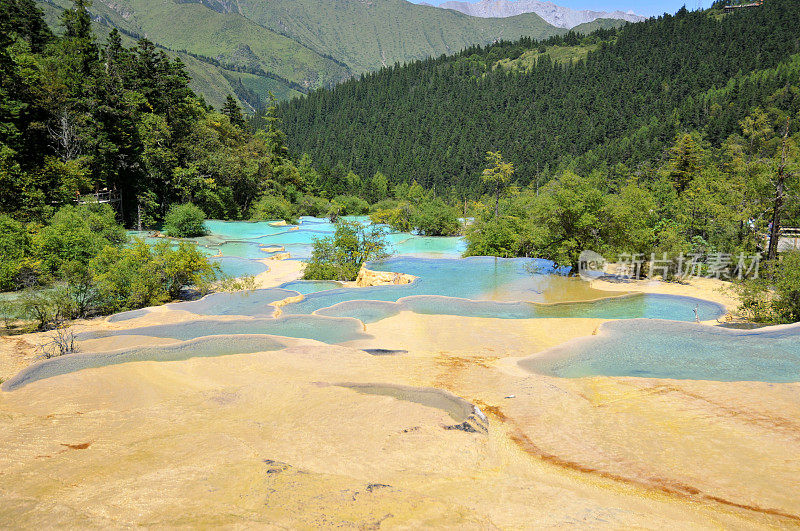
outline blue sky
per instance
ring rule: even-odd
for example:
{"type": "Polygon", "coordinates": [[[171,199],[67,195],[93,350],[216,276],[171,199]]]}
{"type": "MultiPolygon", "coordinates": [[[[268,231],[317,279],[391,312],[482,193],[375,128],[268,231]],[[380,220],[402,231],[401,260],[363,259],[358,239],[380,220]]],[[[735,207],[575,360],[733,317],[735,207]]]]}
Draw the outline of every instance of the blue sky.
{"type": "MultiPolygon", "coordinates": [[[[659,15],[665,12],[674,13],[685,4],[690,9],[696,9],[698,5],[698,0],[668,0],[664,1],[650,0],[639,1],[631,0],[550,0],[558,5],[575,9],[587,9],[603,11],[609,11],[620,10],[625,11],[632,10],[638,14],[648,16],[659,15]]],[[[428,3],[437,5],[447,0],[426,0],[428,3]]],[[[702,7],[708,7],[712,4],[712,0],[702,0],[702,7]]],[[[411,0],[418,3],[424,0],[411,0]]]]}

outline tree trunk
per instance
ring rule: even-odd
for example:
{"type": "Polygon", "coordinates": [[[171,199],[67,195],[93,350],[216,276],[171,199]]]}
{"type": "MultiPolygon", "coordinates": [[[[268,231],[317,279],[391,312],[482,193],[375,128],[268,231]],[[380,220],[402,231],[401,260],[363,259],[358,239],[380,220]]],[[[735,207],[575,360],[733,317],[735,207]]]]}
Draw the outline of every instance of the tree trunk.
{"type": "Polygon", "coordinates": [[[499,207],[500,191],[500,187],[498,186],[496,190],[496,201],[494,215],[494,216],[496,220],[499,216],[499,207]]]}
{"type": "Polygon", "coordinates": [[[781,161],[778,170],[775,199],[768,247],[767,260],[773,260],[777,258],[778,247],[779,243],[781,214],[785,190],[785,178],[787,143],[789,128],[789,118],[787,122],[785,133],[783,137],[782,146],[781,161]]]}

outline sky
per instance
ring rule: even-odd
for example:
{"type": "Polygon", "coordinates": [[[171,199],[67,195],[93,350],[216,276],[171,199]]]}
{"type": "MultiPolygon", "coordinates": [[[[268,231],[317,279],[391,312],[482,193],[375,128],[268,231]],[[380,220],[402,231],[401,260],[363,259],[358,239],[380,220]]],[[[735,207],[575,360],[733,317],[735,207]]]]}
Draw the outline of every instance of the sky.
{"type": "MultiPolygon", "coordinates": [[[[600,11],[612,11],[617,10],[626,11],[631,10],[638,14],[645,16],[659,15],[666,12],[675,14],[684,4],[691,10],[698,8],[698,0],[643,0],[638,1],[634,0],[549,0],[558,5],[575,9],[588,9],[600,11]]],[[[711,6],[712,0],[703,0],[699,3],[705,8],[711,6]]],[[[437,5],[447,0],[425,0],[431,4],[437,5]]],[[[419,3],[424,0],[411,0],[419,3]]]]}

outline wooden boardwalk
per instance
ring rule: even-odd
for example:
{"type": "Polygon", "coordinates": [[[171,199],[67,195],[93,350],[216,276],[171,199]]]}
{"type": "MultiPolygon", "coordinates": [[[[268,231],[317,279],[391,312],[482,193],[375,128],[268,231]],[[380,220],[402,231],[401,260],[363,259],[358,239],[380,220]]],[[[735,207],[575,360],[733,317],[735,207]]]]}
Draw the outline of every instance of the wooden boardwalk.
{"type": "Polygon", "coordinates": [[[105,204],[116,203],[121,201],[121,194],[117,191],[102,191],[92,194],[76,195],[76,202],[78,205],[93,204],[98,204],[96,203],[105,204]]]}

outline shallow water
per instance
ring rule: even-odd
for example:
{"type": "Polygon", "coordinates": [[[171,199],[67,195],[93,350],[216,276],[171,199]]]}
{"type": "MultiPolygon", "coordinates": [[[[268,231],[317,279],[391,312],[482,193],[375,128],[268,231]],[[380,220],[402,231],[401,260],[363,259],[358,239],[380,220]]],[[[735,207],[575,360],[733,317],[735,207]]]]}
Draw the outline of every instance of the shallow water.
{"type": "Polygon", "coordinates": [[[455,422],[464,422],[474,412],[474,406],[465,400],[440,389],[387,384],[367,383],[340,383],[334,385],[351,389],[359,393],[390,397],[396,399],[415,403],[445,411],[455,422]]]}
{"type": "MultiPolygon", "coordinates": [[[[210,234],[202,237],[185,239],[169,239],[152,237],[150,232],[129,231],[130,235],[142,238],[149,244],[168,240],[175,248],[181,240],[196,244],[201,251],[211,256],[220,255],[227,258],[236,258],[254,260],[266,258],[270,255],[263,250],[265,246],[282,246],[296,259],[310,258],[314,239],[331,236],[335,230],[335,225],[326,219],[307,217],[301,217],[298,225],[273,226],[271,222],[228,221],[208,220],[204,223],[210,234]]],[[[460,257],[467,246],[461,237],[440,238],[422,237],[407,233],[391,233],[387,236],[392,254],[454,258],[460,257]]],[[[349,216],[344,219],[366,223],[370,222],[368,216],[349,216]]],[[[226,265],[229,269],[224,272],[229,275],[237,271],[234,265],[226,265]]]]}
{"type": "Polygon", "coordinates": [[[583,280],[556,274],[548,262],[531,259],[501,259],[490,257],[476,257],[457,260],[400,257],[367,264],[371,269],[411,274],[419,278],[412,284],[339,289],[310,294],[299,302],[286,305],[283,309],[285,314],[303,314],[316,313],[321,315],[354,317],[365,322],[373,322],[405,310],[419,313],[514,319],[549,317],[590,317],[615,319],[644,317],[694,321],[696,306],[701,320],[712,320],[724,313],[724,308],[715,303],[686,297],[638,294],[619,298],[625,292],[610,292],[593,289],[583,280]],[[399,301],[399,306],[386,304],[399,301]]]}
{"type": "Polygon", "coordinates": [[[210,257],[211,263],[216,263],[220,265],[221,270],[224,275],[235,278],[246,276],[255,276],[268,270],[270,268],[263,263],[258,261],[235,257],[210,257]]]}
{"type": "Polygon", "coordinates": [[[483,301],[437,296],[415,296],[399,299],[398,303],[371,301],[347,301],[316,311],[314,315],[324,315],[334,317],[350,317],[358,319],[365,323],[372,323],[395,315],[402,311],[410,311],[421,314],[438,315],[453,315],[465,317],[511,319],[562,318],[635,319],[637,318],[664,319],[680,321],[693,321],[695,308],[701,320],[710,320],[720,316],[724,309],[717,304],[698,299],[665,295],[634,294],[628,296],[592,301],[548,305],[539,303],[483,301]]]}
{"type": "Polygon", "coordinates": [[[339,318],[302,315],[304,316],[288,316],[277,318],[252,318],[228,320],[203,319],[120,330],[109,330],[79,333],[75,338],[79,341],[116,336],[134,335],[176,339],[184,341],[206,336],[225,335],[276,335],[286,337],[311,339],[326,343],[333,344],[360,339],[365,339],[371,337],[363,332],[363,324],[357,320],[349,318],[339,318]]]}
{"type": "Polygon", "coordinates": [[[84,369],[101,367],[131,362],[146,361],[178,361],[196,357],[212,357],[226,355],[279,350],[286,348],[286,344],[278,339],[264,336],[251,336],[239,335],[234,338],[222,337],[208,337],[171,345],[142,347],[108,352],[77,354],[54,358],[32,365],[4,383],[2,387],[3,391],[11,391],[35,381],[84,369]]]}
{"type": "Polygon", "coordinates": [[[294,291],[304,295],[333,289],[338,289],[342,288],[341,282],[330,281],[298,280],[299,281],[288,282],[279,286],[281,288],[294,291]]]}
{"type": "Polygon", "coordinates": [[[595,376],[637,377],[726,381],[800,382],[800,324],[795,325],[744,331],[686,323],[659,321],[628,320],[605,323],[599,335],[575,340],[520,362],[521,366],[532,372],[567,378],[595,376]]]}
{"type": "Polygon", "coordinates": [[[260,317],[272,317],[276,309],[271,303],[285,299],[289,297],[298,296],[298,292],[285,289],[275,288],[273,289],[261,289],[246,291],[213,293],[195,301],[187,302],[171,303],[166,306],[171,310],[177,310],[188,311],[200,315],[217,316],[230,315],[260,317]]]}

